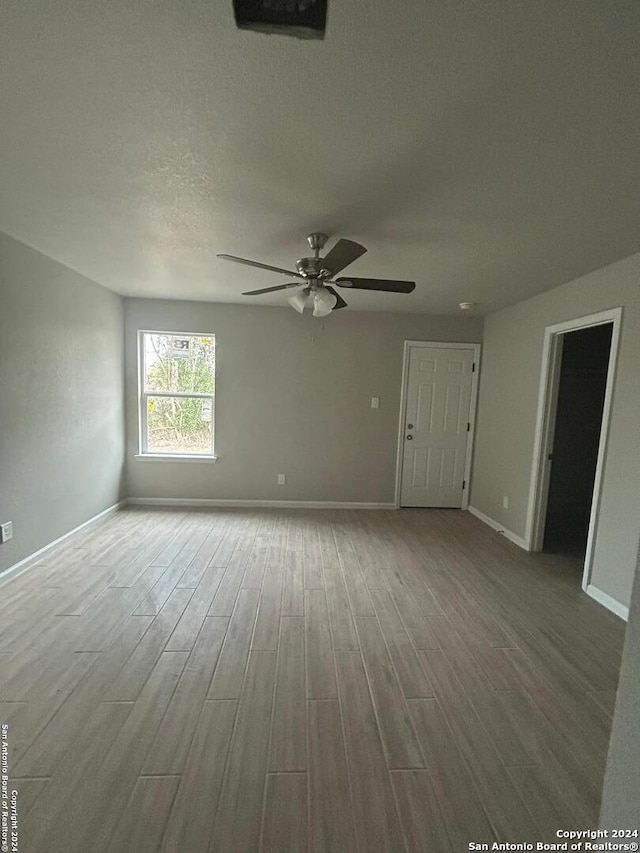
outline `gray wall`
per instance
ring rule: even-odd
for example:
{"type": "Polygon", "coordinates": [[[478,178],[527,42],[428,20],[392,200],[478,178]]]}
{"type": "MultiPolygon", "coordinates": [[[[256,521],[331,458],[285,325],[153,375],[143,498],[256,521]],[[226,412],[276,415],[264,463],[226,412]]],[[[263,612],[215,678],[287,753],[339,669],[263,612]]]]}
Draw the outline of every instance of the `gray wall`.
{"type": "Polygon", "coordinates": [[[126,325],[127,419],[127,491],[131,497],[389,502],[394,500],[396,452],[404,339],[478,342],[481,338],[482,321],[473,318],[341,311],[324,320],[298,314],[291,309],[188,302],[126,299],[125,303],[126,325]],[[141,461],[134,458],[137,451],[137,372],[136,335],[137,329],[215,333],[217,350],[216,406],[216,452],[219,458],[216,464],[172,461],[141,461]],[[370,397],[380,397],[380,410],[370,409],[370,397]],[[277,486],[277,473],[286,473],[287,484],[277,486]]]}
{"type": "Polygon", "coordinates": [[[122,493],[123,445],[123,329],[122,300],[114,294],[30,248],[0,233],[0,522],[13,521],[15,539],[0,546],[0,572],[119,500],[122,493]]]}
{"type": "Polygon", "coordinates": [[[640,829],[640,812],[638,807],[640,802],[640,550],[637,568],[624,649],[603,792],[600,827],[610,829],[640,829]]]}
{"type": "Polygon", "coordinates": [[[640,381],[640,253],[486,318],[480,383],[478,425],[472,482],[471,504],[519,536],[524,536],[530,480],[544,332],[546,326],[619,306],[624,306],[617,373],[604,474],[601,508],[597,533],[592,580],[594,585],[624,605],[629,603],[634,570],[640,509],[640,381]],[[510,497],[509,511],[502,509],[502,495],[510,497]]]}

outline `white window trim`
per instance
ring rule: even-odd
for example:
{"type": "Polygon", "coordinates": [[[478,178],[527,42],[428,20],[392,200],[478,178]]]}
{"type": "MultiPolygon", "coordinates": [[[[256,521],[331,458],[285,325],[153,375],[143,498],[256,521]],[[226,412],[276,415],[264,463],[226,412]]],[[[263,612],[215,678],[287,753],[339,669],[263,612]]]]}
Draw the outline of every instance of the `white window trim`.
{"type": "Polygon", "coordinates": [[[162,391],[146,392],[145,387],[145,378],[144,345],[145,335],[149,334],[192,337],[211,337],[215,340],[215,334],[211,332],[162,331],[147,329],[138,330],[137,350],[138,366],[138,452],[134,457],[137,461],[164,461],[168,460],[211,463],[217,460],[215,452],[215,394],[210,394],[199,392],[162,391]],[[183,397],[191,399],[195,398],[212,400],[212,448],[210,454],[185,454],[149,452],[147,448],[147,397],[183,397]]]}
{"type": "Polygon", "coordinates": [[[215,463],[219,457],[212,455],[200,455],[194,454],[190,455],[180,454],[137,453],[134,458],[139,461],[163,461],[170,460],[182,462],[196,462],[215,463]]]}

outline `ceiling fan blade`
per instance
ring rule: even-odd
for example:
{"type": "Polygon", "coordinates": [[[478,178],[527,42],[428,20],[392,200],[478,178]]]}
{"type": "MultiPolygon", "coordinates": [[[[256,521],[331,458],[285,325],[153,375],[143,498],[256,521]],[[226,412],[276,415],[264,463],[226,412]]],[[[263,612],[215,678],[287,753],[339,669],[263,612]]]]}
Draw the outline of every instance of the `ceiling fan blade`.
{"type": "Polygon", "coordinates": [[[289,289],[295,287],[300,287],[300,283],[297,282],[289,284],[264,288],[247,292],[243,292],[242,295],[257,295],[281,290],[285,289],[289,289]]]}
{"type": "Polygon", "coordinates": [[[217,257],[221,259],[234,262],[245,265],[267,270],[286,275],[304,279],[305,277],[296,272],[273,266],[227,254],[217,254],[217,257]]]}
{"type": "Polygon", "coordinates": [[[337,310],[341,308],[347,307],[347,303],[345,301],[340,295],[334,288],[330,286],[326,286],[326,290],[336,297],[337,302],[332,310],[337,310]]]}
{"type": "Polygon", "coordinates": [[[358,258],[368,250],[361,245],[353,241],[340,239],[322,260],[322,267],[330,271],[332,276],[339,272],[358,258]]]}
{"type": "Polygon", "coordinates": [[[350,287],[355,289],[375,290],[402,293],[410,293],[415,289],[416,283],[412,281],[359,278],[340,278],[335,280],[336,284],[341,287],[350,287]]]}

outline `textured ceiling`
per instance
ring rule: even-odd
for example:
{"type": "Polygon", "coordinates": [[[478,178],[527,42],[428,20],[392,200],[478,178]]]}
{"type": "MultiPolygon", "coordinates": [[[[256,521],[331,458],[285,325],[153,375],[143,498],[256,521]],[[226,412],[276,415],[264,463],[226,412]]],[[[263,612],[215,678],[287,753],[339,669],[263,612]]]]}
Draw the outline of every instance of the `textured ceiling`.
{"type": "Polygon", "coordinates": [[[640,3],[596,0],[483,0],[330,0],[326,40],[312,42],[236,30],[230,0],[3,0],[0,6],[0,229],[113,290],[129,295],[284,305],[283,294],[243,299],[241,291],[285,282],[274,274],[217,261],[216,251],[235,254],[290,268],[307,250],[305,235],[313,229],[363,242],[370,251],[348,269],[353,275],[416,279],[417,289],[411,296],[342,291],[353,309],[454,313],[460,300],[479,302],[480,314],[510,304],[640,250],[640,3]]]}

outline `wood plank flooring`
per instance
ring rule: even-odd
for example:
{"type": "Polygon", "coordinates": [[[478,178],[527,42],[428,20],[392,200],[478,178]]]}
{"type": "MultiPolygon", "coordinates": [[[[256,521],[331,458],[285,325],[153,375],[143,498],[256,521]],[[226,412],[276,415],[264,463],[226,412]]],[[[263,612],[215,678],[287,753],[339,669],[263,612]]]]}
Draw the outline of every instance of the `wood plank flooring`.
{"type": "Polygon", "coordinates": [[[181,510],[129,508],[51,550],[32,568],[0,585],[0,722],[9,724],[10,787],[18,790],[20,850],[30,853],[311,853],[359,853],[467,850],[469,842],[555,840],[555,830],[596,826],[625,625],[582,593],[571,567],[550,556],[526,554],[466,513],[450,510],[181,510]]]}

